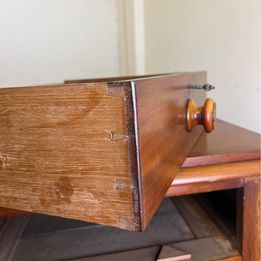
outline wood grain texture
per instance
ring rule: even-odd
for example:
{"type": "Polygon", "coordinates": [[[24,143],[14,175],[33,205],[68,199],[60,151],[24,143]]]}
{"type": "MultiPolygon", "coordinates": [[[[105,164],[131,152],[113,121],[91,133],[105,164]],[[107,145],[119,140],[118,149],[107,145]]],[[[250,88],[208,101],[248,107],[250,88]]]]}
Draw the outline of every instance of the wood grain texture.
{"type": "Polygon", "coordinates": [[[0,206],[30,212],[42,213],[104,224],[131,230],[140,230],[144,229],[158,207],[180,166],[192,148],[203,129],[198,127],[190,134],[186,133],[184,116],[185,104],[189,97],[203,101],[205,91],[189,91],[188,85],[205,83],[205,73],[180,73],[171,75],[106,82],[80,82],[72,84],[0,89],[0,131],[1,135],[0,154],[0,206]]]}
{"type": "Polygon", "coordinates": [[[189,99],[186,106],[187,106],[186,111],[186,127],[189,132],[193,130],[196,125],[203,125],[205,130],[205,132],[209,133],[213,131],[215,129],[216,121],[216,105],[214,101],[209,98],[205,100],[204,106],[200,106],[200,107],[196,105],[193,99],[189,99]]]}
{"type": "Polygon", "coordinates": [[[249,177],[259,175],[260,171],[260,135],[258,134],[234,125],[217,119],[216,129],[211,135],[203,133],[190,154],[186,159],[181,170],[174,179],[171,186],[166,194],[166,197],[178,195],[184,195],[226,189],[242,187],[243,185],[242,179],[245,177],[249,177]]]}
{"type": "Polygon", "coordinates": [[[140,225],[135,222],[133,197],[131,180],[129,156],[129,135],[127,124],[126,98],[124,91],[120,88],[112,88],[105,83],[43,86],[26,88],[9,88],[0,90],[0,129],[1,133],[0,154],[0,206],[8,208],[60,216],[111,225],[135,230],[140,225]]]}
{"type": "Polygon", "coordinates": [[[17,216],[30,214],[30,212],[21,211],[9,208],[4,208],[0,207],[0,217],[6,217],[17,216]]]}
{"type": "Polygon", "coordinates": [[[216,127],[215,131],[211,133],[211,135],[204,133],[202,135],[195,146],[190,154],[186,159],[182,167],[188,167],[204,165],[217,164],[230,162],[251,160],[256,159],[260,159],[261,155],[260,148],[260,135],[251,131],[245,129],[229,123],[225,122],[221,120],[217,120],[216,127]]]}
{"type": "Polygon", "coordinates": [[[224,163],[222,164],[210,165],[195,167],[183,168],[173,181],[172,185],[188,184],[206,182],[211,183],[219,181],[230,180],[241,178],[248,177],[256,176],[260,174],[260,159],[256,160],[252,160],[239,162],[224,163]]]}
{"type": "MultiPolygon", "coordinates": [[[[216,130],[210,135],[203,133],[190,154],[186,159],[182,167],[192,166],[196,164],[202,165],[207,164],[207,165],[232,162],[245,161],[256,159],[260,156],[260,148],[259,146],[260,136],[257,134],[234,125],[220,120],[218,120],[216,130]],[[225,144],[222,140],[226,140],[225,144]]],[[[198,168],[194,168],[185,178],[183,171],[188,171],[184,169],[177,174],[174,184],[168,190],[166,197],[212,191],[242,187],[243,183],[242,179],[244,176],[249,174],[246,168],[242,168],[242,170],[237,172],[239,174],[231,178],[229,172],[227,176],[220,172],[220,177],[214,182],[209,182],[206,173],[201,173],[198,168]],[[193,180],[198,177],[199,182],[194,182],[190,184],[191,179],[193,180]],[[201,174],[206,175],[200,179],[201,174]],[[202,178],[205,180],[201,182],[202,178]],[[181,179],[184,181],[179,181],[181,179]]],[[[19,214],[15,210],[5,209],[0,209],[0,214],[4,216],[5,214],[9,215],[13,213],[15,215],[19,214]]],[[[210,172],[208,176],[211,177],[211,168],[209,168],[210,172]]]]}
{"type": "Polygon", "coordinates": [[[186,132],[185,123],[185,115],[186,105],[188,97],[192,98],[199,104],[203,104],[206,96],[205,91],[191,90],[186,87],[192,84],[204,84],[206,81],[206,75],[203,71],[202,73],[183,73],[170,76],[163,76],[155,78],[142,79],[134,81],[136,110],[137,126],[138,155],[140,163],[140,190],[142,221],[143,228],[147,225],[152,216],[155,212],[175,176],[179,171],[180,167],[199,137],[203,130],[202,126],[198,126],[190,133],[186,132]]]}
{"type": "Polygon", "coordinates": [[[239,178],[235,178],[237,179],[226,180],[211,182],[201,182],[188,184],[173,185],[169,188],[165,196],[166,197],[170,197],[182,195],[187,195],[201,193],[211,192],[220,190],[224,190],[238,188],[243,187],[243,179],[239,178]]]}
{"type": "Polygon", "coordinates": [[[256,261],[260,261],[261,257],[261,231],[260,227],[261,219],[260,207],[261,201],[261,184],[260,173],[258,177],[252,178],[246,178],[244,184],[243,222],[243,261],[249,261],[247,260],[256,261]]]}

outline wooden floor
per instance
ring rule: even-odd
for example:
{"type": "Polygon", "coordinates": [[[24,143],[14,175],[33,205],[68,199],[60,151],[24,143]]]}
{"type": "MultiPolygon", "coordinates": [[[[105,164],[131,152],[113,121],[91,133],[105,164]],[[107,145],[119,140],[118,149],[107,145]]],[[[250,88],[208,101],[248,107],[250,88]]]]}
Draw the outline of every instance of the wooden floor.
{"type": "Polygon", "coordinates": [[[14,217],[6,219],[0,219],[0,261],[53,261],[58,260],[77,261],[131,261],[135,260],[146,261],[155,261],[161,249],[162,245],[169,245],[192,255],[191,261],[203,261],[220,260],[239,255],[230,242],[202,209],[195,200],[190,197],[178,197],[174,199],[165,199],[146,231],[142,233],[125,231],[104,226],[88,223],[41,215],[35,215],[20,217],[14,217]]]}

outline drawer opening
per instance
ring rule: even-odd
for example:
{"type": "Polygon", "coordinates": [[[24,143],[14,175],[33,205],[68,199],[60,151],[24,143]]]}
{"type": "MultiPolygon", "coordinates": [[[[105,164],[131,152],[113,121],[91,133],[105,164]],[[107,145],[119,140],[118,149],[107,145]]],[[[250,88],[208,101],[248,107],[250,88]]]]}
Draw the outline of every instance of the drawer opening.
{"type": "MultiPolygon", "coordinates": [[[[36,214],[5,218],[1,218],[0,226],[2,238],[0,238],[0,260],[20,261],[41,260],[47,261],[49,260],[94,261],[127,260],[156,260],[161,251],[163,246],[170,246],[189,253],[194,257],[201,258],[202,261],[208,261],[215,257],[218,260],[240,255],[231,238],[225,233],[223,228],[217,223],[213,215],[209,213],[208,203],[215,209],[215,205],[211,201],[214,194],[208,193],[203,195],[187,196],[183,196],[164,199],[155,215],[144,232],[133,232],[91,223],[44,215],[36,214]],[[205,248],[207,244],[210,248],[205,248]]],[[[232,224],[234,220],[234,216],[232,215],[232,224]]]]}

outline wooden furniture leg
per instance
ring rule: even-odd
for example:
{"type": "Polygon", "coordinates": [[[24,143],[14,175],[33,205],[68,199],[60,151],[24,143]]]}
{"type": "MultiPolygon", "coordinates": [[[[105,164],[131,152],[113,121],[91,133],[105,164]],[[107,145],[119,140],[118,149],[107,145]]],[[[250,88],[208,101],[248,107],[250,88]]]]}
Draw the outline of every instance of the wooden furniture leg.
{"type": "Polygon", "coordinates": [[[259,176],[251,178],[246,178],[244,181],[244,194],[243,217],[243,261],[261,261],[260,246],[261,241],[260,238],[260,223],[261,219],[260,210],[260,196],[261,192],[260,191],[261,188],[260,183],[261,181],[259,176]]]}

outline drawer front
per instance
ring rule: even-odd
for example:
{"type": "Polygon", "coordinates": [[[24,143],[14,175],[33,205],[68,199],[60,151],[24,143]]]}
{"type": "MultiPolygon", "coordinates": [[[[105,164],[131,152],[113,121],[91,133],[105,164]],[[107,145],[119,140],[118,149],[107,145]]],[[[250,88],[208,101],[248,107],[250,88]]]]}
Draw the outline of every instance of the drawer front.
{"type": "Polygon", "coordinates": [[[106,82],[98,81],[94,83],[87,81],[58,85],[0,89],[0,207],[59,216],[104,224],[131,230],[143,230],[149,222],[184,160],[204,129],[198,125],[192,132],[186,132],[185,121],[186,100],[191,97],[199,104],[203,103],[206,92],[199,90],[189,90],[188,85],[205,83],[206,73],[181,73],[171,75],[106,82]]]}
{"type": "Polygon", "coordinates": [[[140,192],[141,223],[143,229],[146,227],[159,205],[171,183],[185,159],[192,149],[203,130],[202,126],[196,126],[191,133],[186,131],[186,103],[190,97],[199,105],[203,104],[206,97],[205,91],[201,90],[193,90],[188,88],[189,85],[201,85],[206,83],[206,73],[180,73],[136,81],[133,85],[135,92],[137,142],[139,163],[140,192]]]}

